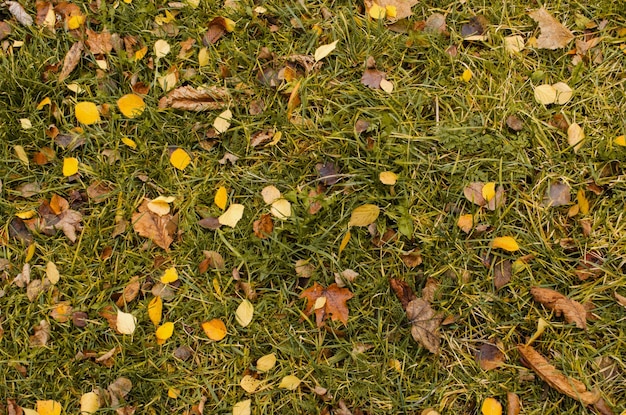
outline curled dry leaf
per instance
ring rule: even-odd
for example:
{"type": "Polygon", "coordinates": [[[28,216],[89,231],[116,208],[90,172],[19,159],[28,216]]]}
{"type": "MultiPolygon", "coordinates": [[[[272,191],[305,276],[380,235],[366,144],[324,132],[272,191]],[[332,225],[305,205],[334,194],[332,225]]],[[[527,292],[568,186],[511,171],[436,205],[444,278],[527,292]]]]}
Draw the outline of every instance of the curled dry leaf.
{"type": "Polygon", "coordinates": [[[476,354],[476,358],[480,366],[483,370],[487,371],[498,368],[504,364],[505,355],[504,354],[497,345],[490,343],[484,343],[480,348],[476,354]]]}
{"type": "Polygon", "coordinates": [[[67,53],[64,58],[63,66],[59,75],[58,81],[61,82],[65,80],[77,66],[81,58],[84,49],[84,45],[82,41],[76,41],[71,47],[67,53]]]}
{"type": "Polygon", "coordinates": [[[567,130],[568,143],[573,149],[576,154],[582,145],[585,136],[583,128],[577,123],[571,123],[567,130]]]}
{"type": "Polygon", "coordinates": [[[406,311],[408,304],[412,301],[417,299],[417,297],[411,288],[406,281],[401,280],[392,278],[389,281],[392,289],[400,301],[404,310],[406,311]]]}
{"type": "Polygon", "coordinates": [[[33,18],[28,14],[20,3],[16,1],[4,1],[4,5],[8,6],[9,11],[16,19],[19,23],[25,26],[31,26],[33,23],[33,18]]]}
{"type": "Polygon", "coordinates": [[[548,362],[546,358],[536,351],[532,346],[526,345],[518,345],[517,347],[525,365],[530,368],[543,380],[556,390],[566,395],[587,405],[592,405],[599,401],[601,397],[598,390],[587,391],[586,386],[581,382],[565,375],[548,362]]]}
{"type": "Polygon", "coordinates": [[[230,100],[230,95],[227,89],[222,87],[213,86],[205,88],[194,88],[190,86],[184,86],[173,90],[160,100],[158,105],[159,109],[171,108],[176,109],[194,111],[205,111],[221,109],[227,106],[230,100]]]}
{"type": "Polygon", "coordinates": [[[549,309],[555,312],[557,316],[563,315],[565,319],[568,323],[573,323],[579,328],[586,329],[587,311],[584,306],[576,301],[570,299],[561,294],[556,291],[550,289],[538,287],[533,287],[530,292],[535,301],[539,302],[549,309]]]}
{"type": "Polygon", "coordinates": [[[541,33],[537,40],[537,47],[553,50],[566,47],[569,42],[574,39],[573,34],[553,17],[544,7],[531,12],[530,11],[529,16],[538,23],[541,33]]]}
{"type": "Polygon", "coordinates": [[[34,334],[29,337],[31,347],[32,346],[46,346],[48,341],[50,337],[50,330],[51,328],[49,323],[45,320],[41,320],[39,324],[33,327],[34,334]]]}
{"type": "Polygon", "coordinates": [[[440,337],[438,330],[441,324],[442,318],[436,314],[428,302],[421,298],[418,298],[408,303],[406,311],[407,316],[411,324],[411,334],[414,340],[415,340],[432,353],[438,353],[440,349],[440,337]]]}
{"type": "Polygon", "coordinates": [[[256,236],[261,239],[265,239],[269,237],[273,231],[274,225],[271,215],[267,214],[262,214],[259,219],[253,222],[253,231],[256,236]]]}
{"type": "Polygon", "coordinates": [[[517,394],[511,392],[507,392],[507,415],[519,415],[519,414],[521,410],[521,405],[520,400],[517,394]]]}

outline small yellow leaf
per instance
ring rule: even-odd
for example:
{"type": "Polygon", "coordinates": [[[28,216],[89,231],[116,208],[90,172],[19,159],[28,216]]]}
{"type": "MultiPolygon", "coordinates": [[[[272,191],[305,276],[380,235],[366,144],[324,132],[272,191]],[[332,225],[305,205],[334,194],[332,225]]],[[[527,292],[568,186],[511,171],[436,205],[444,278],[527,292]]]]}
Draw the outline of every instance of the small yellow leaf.
{"type": "Polygon", "coordinates": [[[281,381],[279,385],[279,388],[291,390],[293,390],[297,389],[301,382],[301,380],[297,377],[293,375],[289,375],[284,377],[281,381]]]}
{"type": "Polygon", "coordinates": [[[208,48],[204,47],[199,50],[198,55],[198,63],[200,67],[208,66],[209,64],[209,57],[208,48]]]}
{"type": "Polygon", "coordinates": [[[234,228],[242,217],[244,210],[244,206],[240,204],[231,204],[228,208],[223,214],[218,217],[218,222],[222,225],[228,226],[234,228]]]}
{"type": "Polygon", "coordinates": [[[73,175],[77,173],[78,171],[78,167],[79,163],[77,159],[73,157],[67,157],[69,158],[64,158],[64,160],[62,172],[63,176],[68,177],[73,175]]]}
{"type": "Polygon", "coordinates": [[[137,319],[132,314],[123,312],[119,309],[117,313],[116,323],[116,327],[118,331],[122,334],[129,334],[129,335],[134,333],[136,327],[136,323],[137,319]]]}
{"type": "Polygon", "coordinates": [[[83,25],[86,20],[85,16],[81,14],[77,15],[70,16],[67,22],[68,28],[68,29],[73,30],[77,29],[81,26],[83,25]]]}
{"type": "Polygon", "coordinates": [[[243,327],[248,326],[251,322],[253,318],[254,310],[252,303],[248,299],[244,299],[238,307],[235,316],[238,323],[243,327]]]}
{"type": "Polygon", "coordinates": [[[561,105],[567,103],[571,98],[573,94],[572,90],[565,82],[559,82],[552,85],[556,92],[555,103],[561,105]]]}
{"type": "Polygon", "coordinates": [[[137,149],[137,145],[135,141],[127,137],[122,137],[121,140],[124,144],[133,149],[137,149]]]}
{"type": "Polygon", "coordinates": [[[457,222],[457,226],[463,231],[468,234],[472,229],[474,224],[474,216],[471,214],[466,214],[460,216],[457,222]]]}
{"type": "Polygon", "coordinates": [[[225,338],[227,331],[226,327],[222,320],[218,319],[214,319],[207,322],[202,323],[201,327],[208,338],[215,341],[219,341],[225,338]]]}
{"type": "Polygon", "coordinates": [[[552,85],[544,84],[537,86],[534,90],[534,97],[537,102],[544,105],[548,105],[554,103],[557,97],[557,91],[552,85]]]}
{"type": "Polygon", "coordinates": [[[60,403],[56,401],[52,400],[47,400],[39,401],[38,399],[36,406],[37,413],[40,415],[60,415],[62,407],[60,403]]]}
{"type": "Polygon", "coordinates": [[[505,50],[510,54],[520,53],[519,52],[524,49],[525,43],[524,38],[519,35],[512,35],[504,38],[505,45],[505,50]]]}
{"type": "Polygon", "coordinates": [[[174,323],[170,322],[167,322],[157,328],[156,332],[157,344],[161,345],[165,343],[165,341],[171,337],[173,333],[174,327],[174,323]]]}
{"type": "Polygon", "coordinates": [[[233,32],[236,26],[236,22],[228,18],[224,18],[224,28],[228,33],[233,32]]]}
{"type": "Polygon", "coordinates": [[[397,17],[397,6],[387,5],[385,7],[386,13],[386,17],[390,19],[393,19],[397,17]]]}
{"type": "Polygon", "coordinates": [[[163,58],[164,57],[168,55],[170,51],[170,46],[167,41],[163,40],[164,39],[160,39],[155,42],[154,47],[154,52],[157,59],[163,58]]]}
{"type": "Polygon", "coordinates": [[[190,7],[194,9],[198,7],[200,3],[200,0],[186,0],[185,3],[190,6],[190,7]]]}
{"type": "Polygon", "coordinates": [[[173,282],[177,280],[178,280],[178,274],[176,268],[172,267],[167,269],[166,269],[163,275],[162,275],[160,279],[161,283],[166,284],[173,282]]]}
{"type": "Polygon", "coordinates": [[[28,166],[29,164],[28,156],[23,146],[19,145],[15,145],[14,148],[15,153],[18,158],[24,165],[28,166]]]}
{"type": "Polygon", "coordinates": [[[170,71],[164,75],[157,78],[159,85],[164,92],[168,92],[176,87],[177,82],[178,84],[179,76],[178,71],[170,71]]]}
{"type": "Polygon", "coordinates": [[[388,93],[394,92],[393,91],[394,87],[392,83],[386,79],[382,79],[379,84],[380,88],[384,91],[388,93]]]}
{"type": "Polygon", "coordinates": [[[276,361],[276,354],[272,353],[263,356],[257,360],[256,367],[259,372],[267,372],[272,369],[275,365],[276,361]]]}
{"type": "Polygon", "coordinates": [[[23,412],[23,415],[39,415],[37,411],[33,409],[27,408],[22,408],[23,412]]]}
{"type": "Polygon", "coordinates": [[[496,237],[492,242],[492,248],[500,248],[510,252],[518,251],[520,248],[518,244],[513,237],[509,236],[505,236],[503,237],[496,237]]]}
{"type": "Polygon", "coordinates": [[[378,206],[371,204],[365,204],[354,209],[349,220],[348,227],[357,226],[362,226],[360,227],[368,226],[376,220],[380,214],[380,210],[378,206]]]}
{"type": "Polygon", "coordinates": [[[80,94],[84,92],[84,90],[79,84],[75,83],[71,83],[66,85],[67,89],[75,93],[76,94],[80,94]]]}
{"type": "Polygon", "coordinates": [[[264,187],[261,192],[261,194],[265,203],[269,205],[271,204],[282,197],[279,189],[272,185],[271,185],[264,187]]]}
{"type": "Polygon", "coordinates": [[[144,100],[139,96],[135,94],[127,94],[118,99],[117,105],[121,113],[125,116],[129,118],[135,118],[141,115],[145,109],[146,106],[144,100]]]}
{"type": "Polygon", "coordinates": [[[60,274],[57,267],[53,262],[49,261],[46,266],[46,276],[51,284],[54,285],[58,282],[60,278],[60,274]]]}
{"type": "Polygon", "coordinates": [[[187,152],[181,148],[177,148],[177,149],[173,151],[170,157],[170,163],[177,169],[182,171],[188,166],[191,161],[191,158],[187,152]]]}
{"type": "Polygon", "coordinates": [[[373,19],[377,19],[375,20],[386,18],[384,17],[388,14],[386,8],[384,8],[374,3],[370,8],[368,11],[369,16],[373,19]]]}
{"type": "Polygon", "coordinates": [[[488,202],[495,197],[496,192],[495,189],[495,182],[489,182],[485,184],[481,190],[482,195],[484,199],[488,202]]]}
{"type": "Polygon", "coordinates": [[[232,113],[230,109],[227,109],[217,116],[213,123],[214,128],[218,134],[222,134],[226,132],[231,125],[232,113]]]}
{"type": "Polygon", "coordinates": [[[396,371],[401,373],[402,371],[402,365],[400,361],[396,359],[390,359],[388,363],[389,368],[396,370],[396,371]]]}
{"type": "Polygon", "coordinates": [[[15,214],[15,216],[19,217],[21,219],[29,219],[35,216],[36,216],[37,212],[34,210],[30,210],[28,211],[20,212],[15,214]]]}
{"type": "Polygon", "coordinates": [[[169,204],[173,202],[175,198],[171,196],[167,197],[163,196],[160,196],[148,202],[147,206],[150,211],[160,216],[166,215],[170,212],[170,208],[169,204]]]}
{"type": "Polygon", "coordinates": [[[491,398],[486,398],[483,403],[481,409],[482,414],[485,415],[502,415],[502,405],[494,398],[489,397],[491,398]]]}
{"type": "Polygon", "coordinates": [[[339,250],[339,254],[341,254],[344,249],[345,249],[351,238],[351,232],[349,231],[347,231],[340,243],[339,250]]]}
{"type": "Polygon", "coordinates": [[[96,123],[100,121],[100,115],[97,107],[95,103],[89,102],[80,102],[76,104],[74,109],[76,118],[79,122],[86,125],[90,125],[96,123]]]}
{"type": "Polygon", "coordinates": [[[469,82],[473,76],[473,74],[471,70],[470,69],[466,69],[461,76],[461,79],[465,82],[469,82]]]}
{"type": "Polygon", "coordinates": [[[148,303],[148,316],[155,326],[159,325],[162,318],[162,314],[163,304],[162,300],[160,296],[156,296],[148,303]]]}
{"type": "Polygon", "coordinates": [[[89,392],[82,395],[80,399],[80,414],[83,415],[95,414],[100,407],[100,399],[98,395],[94,392],[89,392]]]}
{"type": "Polygon", "coordinates": [[[135,61],[140,61],[146,55],[148,51],[148,47],[146,46],[145,46],[140,49],[136,51],[135,52],[134,57],[135,61]]]}
{"type": "Polygon", "coordinates": [[[221,298],[222,294],[222,292],[218,278],[214,278],[212,281],[213,288],[217,297],[220,298],[221,298]]]}
{"type": "Polygon", "coordinates": [[[576,123],[572,123],[568,128],[567,132],[569,145],[573,147],[575,154],[579,150],[585,137],[583,129],[580,125],[576,123]]]}
{"type": "Polygon", "coordinates": [[[577,193],[577,203],[579,207],[580,213],[584,214],[588,214],[590,210],[590,207],[588,199],[586,197],[585,193],[583,189],[579,189],[577,193]]]}
{"type": "Polygon", "coordinates": [[[626,145],[626,136],[624,135],[620,135],[614,139],[614,144],[620,146],[625,147],[626,145]]]}
{"type": "Polygon", "coordinates": [[[316,62],[317,62],[329,55],[336,47],[338,40],[326,45],[323,45],[317,48],[314,53],[314,58],[316,62]]]}
{"type": "Polygon", "coordinates": [[[383,184],[388,185],[395,185],[397,181],[398,176],[394,172],[388,171],[384,171],[379,174],[379,179],[383,184]]]}
{"type": "Polygon", "coordinates": [[[22,129],[26,130],[32,128],[32,122],[27,118],[22,118],[21,117],[20,122],[22,129]]]}
{"type": "Polygon", "coordinates": [[[24,262],[28,263],[34,256],[36,248],[36,245],[33,243],[31,243],[28,247],[26,252],[26,256],[25,257],[24,262]]]}
{"type": "Polygon", "coordinates": [[[175,388],[168,388],[167,394],[169,398],[176,399],[180,396],[181,391],[179,389],[175,388]]]}
{"type": "Polygon", "coordinates": [[[244,375],[240,381],[240,385],[247,393],[251,394],[257,391],[262,382],[249,375],[244,375]]]}
{"type": "Polygon", "coordinates": [[[252,400],[249,399],[242,401],[236,403],[233,407],[232,415],[250,415],[251,413],[251,401],[252,400]]]}
{"type": "Polygon", "coordinates": [[[228,195],[226,187],[220,186],[217,191],[214,197],[214,201],[215,205],[219,207],[222,211],[226,208],[228,199],[228,195]]]}
{"type": "Polygon", "coordinates": [[[290,217],[292,213],[291,208],[291,204],[287,199],[281,198],[276,200],[271,204],[270,213],[275,217],[280,220],[284,220],[290,217]]]}

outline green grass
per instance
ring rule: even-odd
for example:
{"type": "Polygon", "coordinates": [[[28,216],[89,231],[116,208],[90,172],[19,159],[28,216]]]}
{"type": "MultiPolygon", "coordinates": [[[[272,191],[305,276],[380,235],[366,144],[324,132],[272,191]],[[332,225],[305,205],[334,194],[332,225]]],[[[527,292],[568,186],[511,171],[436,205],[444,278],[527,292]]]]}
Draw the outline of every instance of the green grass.
{"type": "MultiPolygon", "coordinates": [[[[95,59],[88,52],[65,83],[76,82],[86,91],[77,97],[51,75],[48,81],[41,80],[49,65],[58,64],[76,39],[61,27],[55,34],[17,24],[2,7],[0,19],[10,20],[13,30],[5,46],[24,40],[24,46],[0,52],[0,219],[6,236],[14,214],[36,208],[55,193],[67,198],[101,179],[115,189],[103,204],[86,199],[79,208],[84,228],[73,245],[60,231],[54,237],[35,233],[31,279],[42,279],[49,260],[61,271],[61,281],[32,301],[12,281],[24,266],[28,244],[4,236],[0,252],[8,267],[0,272],[0,320],[4,333],[0,340],[0,398],[31,409],[38,400],[57,399],[67,413],[78,413],[80,396],[124,376],[134,383],[126,401],[145,414],[184,413],[206,396],[205,413],[227,414],[236,402],[252,398],[252,414],[320,414],[342,401],[369,414],[418,414],[429,406],[443,413],[478,414],[483,399],[492,396],[505,403],[507,391],[519,394],[526,414],[580,414],[594,411],[550,388],[521,364],[515,346],[533,335],[540,317],[551,325],[533,345],[564,373],[600,390],[616,414],[626,411],[626,314],[612,294],[626,295],[625,148],[614,145],[614,138],[626,133],[625,87],[626,59],[618,29],[626,26],[623,4],[607,0],[596,2],[559,1],[549,6],[550,12],[582,38],[578,15],[607,25],[599,34],[603,61],[573,67],[565,49],[555,51],[531,49],[510,57],[502,47],[506,34],[538,35],[524,2],[421,2],[413,8],[412,24],[436,12],[445,13],[450,37],[413,32],[402,35],[364,17],[362,2],[267,2],[265,15],[256,15],[252,2],[242,0],[238,11],[226,11],[218,1],[206,0],[196,9],[182,8],[173,23],[179,33],[167,38],[173,51],[158,63],[158,71],[195,69],[181,84],[226,86],[232,93],[233,124],[210,151],[200,145],[218,112],[157,111],[161,91],[149,61],[155,40],[154,18],[168,9],[167,3],[133,0],[132,4],[103,2],[101,10],[89,10],[89,2],[78,2],[92,30],[136,36],[150,51],[139,63],[116,51],[106,58],[111,69],[97,77],[95,59]],[[173,299],[165,304],[163,321],[175,322],[174,335],[159,347],[146,309],[152,295],[146,285],[138,298],[123,308],[139,319],[133,336],[117,334],[98,313],[136,276],[145,285],[155,280],[170,266],[176,266],[182,281],[173,299]],[[406,279],[419,296],[429,276],[440,284],[432,308],[456,319],[441,329],[442,353],[433,356],[413,340],[404,310],[389,285],[388,278],[406,279]],[[172,209],[180,215],[179,234],[168,253],[128,229],[111,239],[117,213],[129,221],[143,199],[161,195],[176,196],[172,209]],[[351,285],[350,316],[347,326],[333,322],[317,329],[314,319],[303,319],[300,293],[315,281],[327,287],[336,273],[350,268],[361,274],[351,285]],[[289,83],[273,89],[258,82],[259,69],[284,66],[283,56],[314,53],[317,47],[339,39],[337,49],[322,61],[321,69],[301,78],[301,105],[293,112],[306,123],[291,123],[286,114],[289,83]],[[504,185],[507,203],[497,210],[480,212],[480,223],[490,225],[489,232],[464,234],[456,225],[459,214],[480,211],[463,197],[463,187],[476,180],[504,185]],[[538,285],[553,288],[580,302],[593,302],[596,317],[583,332],[533,301],[528,289],[538,285]],[[84,145],[72,150],[60,148],[44,131],[52,123],[64,134],[78,125],[72,108],[77,100],[111,105],[111,115],[95,126],[84,126],[84,145]],[[352,229],[352,239],[340,256],[338,250],[353,208],[366,203],[378,204],[382,212],[375,225],[380,233],[402,226],[406,233],[378,249],[366,229],[352,229]],[[274,184],[292,203],[293,217],[276,223],[270,239],[255,238],[252,223],[269,210],[261,200],[261,188],[274,184]],[[575,192],[584,188],[591,203],[591,213],[570,218],[566,207],[546,208],[540,205],[549,183],[563,181],[575,192]],[[234,229],[204,230],[197,223],[202,216],[220,214],[212,199],[219,185],[228,188],[230,202],[245,205],[244,217],[234,229]],[[236,29],[209,48],[210,64],[199,69],[196,55],[208,22],[219,14],[237,21],[236,29]],[[133,76],[151,86],[144,114],[128,120],[115,109],[118,97],[131,92],[129,78],[133,76]],[[497,261],[532,254],[536,257],[497,292],[493,284],[493,267],[485,267],[481,259],[490,253],[497,261]],[[230,275],[234,267],[257,291],[254,320],[246,329],[237,324],[234,313],[243,296],[230,275]],[[341,180],[322,194],[320,213],[308,214],[308,193],[320,183],[315,164],[332,161],[340,170],[341,180]],[[277,366],[262,377],[268,387],[250,396],[238,384],[259,356],[276,352],[277,366]],[[576,92],[567,105],[542,106],[533,99],[533,85],[566,81],[576,92]],[[484,342],[501,340],[507,357],[503,368],[486,372],[479,367],[473,355],[484,342]],[[359,82],[369,55],[395,86],[392,94],[366,88],[359,82]],[[548,123],[557,113],[584,127],[587,139],[576,154],[568,144],[566,134],[548,123]],[[478,13],[488,18],[490,40],[484,44],[461,41],[461,26],[478,13]],[[90,315],[85,328],[53,320],[48,314],[58,300],[90,315]],[[581,282],[574,273],[582,255],[593,250],[603,254],[602,275],[581,282]],[[20,162],[14,150],[20,144],[30,157],[46,145],[56,151],[56,160],[42,166],[20,162]],[[221,342],[209,342],[199,324],[222,317],[229,335],[221,342]],[[198,273],[203,250],[215,250],[225,258],[225,270],[198,273]],[[284,134],[276,146],[251,147],[251,135],[269,127],[284,134]],[[181,146],[192,155],[193,162],[182,172],[170,166],[168,149],[181,146]],[[47,347],[30,347],[29,337],[41,319],[52,325],[47,347]],[[490,250],[492,238],[513,235],[522,248],[513,254],[490,250]],[[99,355],[118,347],[111,368],[74,356],[90,349],[99,355]],[[61,175],[63,157],[77,157],[81,163],[78,179],[71,181],[61,175]],[[400,256],[414,248],[420,251],[424,264],[408,269],[400,256]],[[307,259],[315,271],[308,281],[297,277],[294,262],[307,259]],[[190,59],[178,59],[179,43],[190,37],[197,41],[190,59]],[[296,391],[277,388],[285,375],[295,375],[304,381],[296,391]],[[393,189],[377,180],[380,172],[390,170],[400,177],[393,189]],[[22,198],[18,187],[36,181],[42,190],[32,197],[22,198]],[[519,134],[508,129],[504,120],[514,114],[525,122],[519,134]],[[171,353],[183,344],[193,349],[193,357],[184,362],[171,353]],[[248,109],[253,99],[264,99],[265,112],[252,116],[248,109]],[[58,107],[58,114],[35,108],[46,96],[58,107]],[[606,377],[597,363],[604,357],[613,364],[615,375],[606,377]],[[354,126],[358,118],[371,122],[367,132],[357,135],[354,126]],[[234,165],[218,163],[227,151],[240,157],[234,165]],[[263,46],[277,56],[273,62],[257,58],[263,46]],[[579,219],[592,221],[591,234],[585,237],[579,219]],[[125,135],[139,145],[133,150],[119,141],[125,135]],[[320,398],[312,390],[319,384],[331,394],[320,398]],[[604,190],[598,196],[585,189],[593,182],[604,190]],[[120,159],[110,165],[106,153],[117,150],[120,159]],[[34,128],[22,130],[19,118],[29,118],[34,128]],[[457,58],[445,53],[450,44],[459,46],[457,58]],[[168,387],[182,391],[177,399],[167,398],[168,387]],[[459,78],[466,68],[474,73],[469,83],[459,78]],[[101,252],[112,247],[112,257],[102,260],[101,252]],[[324,6],[334,15],[330,20],[322,17],[324,6]],[[574,249],[559,243],[569,237],[574,249]],[[389,366],[395,358],[401,370],[389,366]],[[231,74],[221,79],[220,68],[231,74]]],[[[99,413],[115,413],[105,405],[99,413]]],[[[25,8],[34,17],[34,4],[25,8]]]]}

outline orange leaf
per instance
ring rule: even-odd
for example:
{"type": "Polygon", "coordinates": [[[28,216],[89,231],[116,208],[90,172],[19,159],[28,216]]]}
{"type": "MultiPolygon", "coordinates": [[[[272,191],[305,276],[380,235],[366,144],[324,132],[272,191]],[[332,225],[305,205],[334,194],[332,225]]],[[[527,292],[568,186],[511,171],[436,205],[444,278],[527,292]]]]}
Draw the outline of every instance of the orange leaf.
{"type": "Polygon", "coordinates": [[[135,118],[141,115],[145,109],[145,103],[143,99],[139,96],[134,94],[127,94],[118,99],[117,104],[120,111],[125,116],[129,118],[135,118]]]}
{"type": "Polygon", "coordinates": [[[347,288],[339,288],[336,283],[331,284],[327,289],[315,282],[313,286],[302,292],[299,298],[307,298],[307,304],[303,314],[309,315],[315,313],[317,326],[320,327],[324,325],[324,321],[330,317],[333,321],[339,320],[347,325],[349,312],[346,302],[354,296],[347,288]]]}
{"type": "Polygon", "coordinates": [[[226,327],[222,320],[218,319],[214,319],[207,322],[202,323],[202,328],[208,338],[215,341],[219,341],[225,338],[227,331],[226,327]]]}
{"type": "Polygon", "coordinates": [[[189,155],[184,149],[178,148],[171,154],[170,158],[170,162],[173,166],[179,170],[184,170],[188,166],[191,161],[191,157],[189,155]]]}

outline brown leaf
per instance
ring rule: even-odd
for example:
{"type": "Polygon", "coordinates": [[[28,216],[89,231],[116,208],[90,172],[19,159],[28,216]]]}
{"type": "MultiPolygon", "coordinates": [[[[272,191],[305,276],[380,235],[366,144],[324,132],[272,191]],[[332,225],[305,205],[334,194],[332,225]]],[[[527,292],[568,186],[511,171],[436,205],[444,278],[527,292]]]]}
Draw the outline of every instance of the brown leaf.
{"type": "Polygon", "coordinates": [[[65,80],[77,66],[81,58],[84,49],[84,45],[82,41],[78,41],[74,43],[65,56],[62,69],[59,75],[58,81],[61,82],[65,80]]]}
{"type": "Polygon", "coordinates": [[[116,304],[120,308],[126,305],[134,300],[138,295],[140,291],[140,285],[139,278],[136,276],[131,278],[131,279],[124,289],[122,295],[117,299],[116,304]]]}
{"type": "Polygon", "coordinates": [[[415,249],[410,251],[405,254],[401,255],[401,259],[406,266],[412,268],[420,265],[423,261],[420,251],[415,249]]]}
{"type": "Polygon", "coordinates": [[[500,207],[504,205],[506,201],[506,199],[503,186],[499,185],[496,189],[496,191],[495,195],[492,199],[487,202],[486,207],[489,210],[493,211],[500,207]]]}
{"type": "Polygon", "coordinates": [[[226,26],[226,22],[224,17],[219,16],[216,17],[209,23],[207,32],[204,35],[202,39],[203,44],[208,47],[209,46],[216,43],[227,31],[226,26]]]}
{"type": "Polygon", "coordinates": [[[509,115],[506,120],[506,123],[508,127],[512,130],[516,132],[518,132],[522,130],[524,126],[524,122],[516,115],[509,115]]]}
{"type": "Polygon", "coordinates": [[[436,315],[428,302],[421,298],[412,301],[407,305],[406,312],[408,318],[411,323],[411,333],[414,340],[415,340],[432,353],[437,354],[440,349],[440,337],[438,330],[441,324],[442,318],[436,315]]]}
{"type": "Polygon", "coordinates": [[[198,223],[202,228],[207,229],[214,230],[218,229],[222,226],[221,225],[217,217],[208,217],[202,219],[198,221],[198,223]]]}
{"type": "Polygon", "coordinates": [[[113,47],[112,42],[112,36],[106,28],[100,33],[98,33],[88,29],[86,31],[87,38],[85,42],[91,53],[95,55],[102,54],[108,54],[112,51],[113,47]]]}
{"type": "Polygon", "coordinates": [[[141,236],[151,239],[158,246],[168,251],[170,246],[174,239],[174,236],[177,230],[178,222],[177,216],[174,216],[170,213],[160,216],[150,211],[147,206],[151,199],[145,199],[139,207],[137,212],[132,215],[132,219],[133,229],[141,236]]]}
{"type": "Polygon", "coordinates": [[[407,282],[402,280],[391,278],[389,281],[392,289],[400,301],[404,310],[406,311],[408,304],[412,301],[417,299],[417,297],[407,282]]]}
{"type": "Polygon", "coordinates": [[[447,34],[446,21],[446,16],[440,13],[434,13],[428,17],[425,23],[423,30],[424,32],[436,34],[447,34]]]}
{"type": "Polygon", "coordinates": [[[461,30],[461,36],[465,38],[472,36],[478,36],[483,35],[486,31],[489,23],[486,18],[482,15],[477,15],[470,18],[469,23],[462,25],[461,30]]]}
{"type": "Polygon", "coordinates": [[[487,371],[498,368],[504,364],[505,355],[504,354],[497,345],[490,343],[484,343],[480,348],[476,355],[476,358],[480,366],[483,370],[487,371]]]}
{"type": "Polygon", "coordinates": [[[565,205],[569,205],[571,201],[571,190],[569,185],[565,183],[558,183],[552,183],[547,190],[542,204],[546,207],[556,207],[565,205]]]}
{"type": "Polygon", "coordinates": [[[207,262],[208,267],[215,270],[221,270],[225,268],[225,262],[221,254],[217,252],[212,250],[208,251],[204,250],[203,253],[207,262]]]}
{"type": "Polygon", "coordinates": [[[73,309],[71,305],[67,302],[62,302],[55,305],[55,307],[51,310],[50,315],[53,319],[61,323],[69,321],[71,317],[73,309]]]}
{"type": "Polygon", "coordinates": [[[604,262],[603,256],[600,252],[593,250],[586,252],[574,271],[578,278],[582,281],[586,280],[592,277],[596,278],[600,276],[604,273],[603,269],[601,267],[604,262]]]}
{"type": "Polygon", "coordinates": [[[50,325],[46,320],[41,320],[39,324],[33,327],[34,334],[30,336],[30,345],[34,347],[35,346],[46,346],[48,341],[50,337],[50,325]]]}
{"type": "Polygon", "coordinates": [[[463,192],[466,199],[475,204],[480,206],[484,206],[487,202],[482,195],[482,190],[485,184],[486,183],[480,182],[472,182],[463,189],[463,192]]]}
{"type": "Polygon", "coordinates": [[[299,298],[307,298],[307,304],[303,314],[308,315],[315,313],[317,327],[323,327],[324,321],[330,317],[334,321],[338,320],[347,325],[349,311],[346,302],[354,296],[347,288],[340,288],[334,282],[327,289],[315,282],[313,286],[302,292],[299,298]]]}
{"type": "Polygon", "coordinates": [[[19,23],[25,26],[31,26],[33,23],[33,19],[25,10],[21,4],[16,1],[4,1],[4,5],[8,7],[9,11],[16,19],[19,23]]]}
{"type": "Polygon", "coordinates": [[[214,86],[200,89],[197,89],[190,86],[183,86],[173,90],[160,100],[158,105],[159,109],[171,108],[176,109],[194,111],[205,111],[221,109],[227,106],[230,100],[230,95],[226,88],[214,86]]]}
{"type": "Polygon", "coordinates": [[[316,163],[315,167],[320,177],[320,180],[324,185],[329,186],[336,184],[340,180],[339,174],[340,172],[338,167],[332,162],[327,162],[325,163],[316,163]]]}
{"type": "Polygon", "coordinates": [[[507,415],[519,415],[519,414],[521,410],[521,406],[519,398],[517,394],[511,392],[507,392],[507,415]]]}
{"type": "Polygon", "coordinates": [[[112,192],[114,189],[111,185],[106,183],[102,181],[96,180],[87,188],[87,194],[90,199],[95,203],[101,203],[105,201],[110,197],[112,192]]]}
{"type": "Polygon", "coordinates": [[[494,285],[497,291],[498,290],[510,282],[512,271],[512,264],[510,260],[503,260],[495,264],[494,271],[494,285]]]}
{"type": "Polygon", "coordinates": [[[555,312],[557,316],[563,315],[565,319],[568,323],[574,323],[579,328],[586,329],[586,321],[587,311],[584,306],[576,301],[569,299],[556,291],[547,288],[533,287],[530,291],[535,301],[539,302],[549,309],[555,312]]]}
{"type": "Polygon", "coordinates": [[[524,365],[530,368],[543,380],[556,390],[566,395],[587,405],[595,404],[600,398],[600,394],[598,390],[591,391],[587,391],[586,386],[581,382],[575,379],[566,376],[549,363],[546,359],[531,346],[527,345],[518,345],[518,350],[522,356],[524,365]]]}
{"type": "Polygon", "coordinates": [[[132,382],[128,379],[124,377],[118,378],[112,383],[107,387],[110,397],[111,401],[111,407],[117,407],[116,412],[120,415],[129,415],[134,413],[134,408],[128,405],[124,406],[120,406],[124,401],[124,399],[128,394],[132,388],[132,382]]]}
{"type": "Polygon", "coordinates": [[[380,89],[380,84],[383,79],[385,79],[385,73],[380,71],[376,69],[366,69],[363,74],[361,79],[361,83],[369,88],[374,89],[380,89]]]}
{"type": "Polygon", "coordinates": [[[73,312],[71,317],[73,325],[80,328],[87,326],[87,321],[88,315],[86,312],[78,311],[77,312],[73,312]]]}
{"type": "Polygon", "coordinates": [[[616,299],[619,304],[626,308],[626,297],[621,295],[615,291],[614,294],[615,299],[616,299]]]}
{"type": "Polygon", "coordinates": [[[252,135],[250,140],[250,144],[253,148],[258,146],[264,143],[269,141],[273,138],[275,133],[273,129],[268,129],[266,130],[258,131],[258,132],[252,135]]]}
{"type": "Polygon", "coordinates": [[[8,23],[4,21],[0,21],[0,40],[2,40],[4,39],[10,35],[12,31],[11,27],[8,23]]]}
{"type": "Polygon", "coordinates": [[[419,2],[419,0],[365,0],[364,2],[368,11],[374,3],[385,9],[387,6],[396,7],[396,17],[392,20],[398,20],[406,18],[412,15],[411,8],[419,2]]]}
{"type": "Polygon", "coordinates": [[[573,34],[546,11],[544,7],[529,13],[530,17],[537,22],[541,33],[537,40],[537,48],[553,49],[552,50],[566,47],[569,42],[574,39],[573,34]]]}
{"type": "Polygon", "coordinates": [[[253,229],[254,233],[258,238],[263,239],[268,238],[271,233],[272,233],[274,226],[273,220],[270,214],[262,214],[260,218],[253,223],[253,229]]]}

